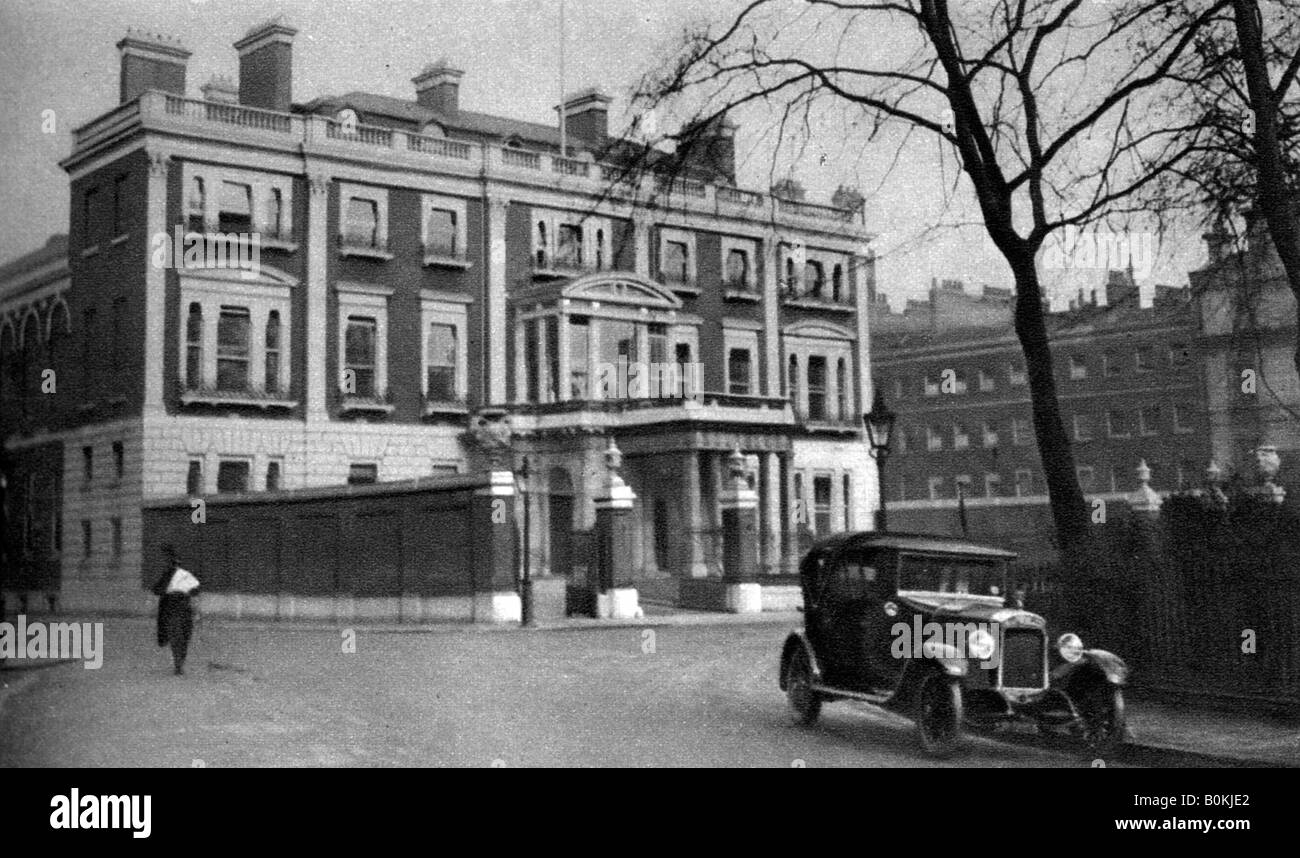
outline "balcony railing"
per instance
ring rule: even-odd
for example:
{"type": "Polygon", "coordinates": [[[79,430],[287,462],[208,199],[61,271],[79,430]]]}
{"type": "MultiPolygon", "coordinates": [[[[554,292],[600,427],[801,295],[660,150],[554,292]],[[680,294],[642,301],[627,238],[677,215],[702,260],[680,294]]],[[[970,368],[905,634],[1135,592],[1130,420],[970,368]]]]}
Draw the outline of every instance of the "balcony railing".
{"type": "Polygon", "coordinates": [[[289,133],[293,130],[292,116],[286,114],[240,105],[189,99],[177,95],[165,94],[165,113],[199,120],[280,133],[289,133]]]}
{"type": "Polygon", "coordinates": [[[509,148],[505,148],[500,151],[502,163],[509,166],[533,170],[541,170],[541,157],[539,153],[509,148]]]}
{"type": "Polygon", "coordinates": [[[467,269],[471,266],[471,262],[466,251],[450,244],[430,243],[425,245],[424,252],[424,265],[448,268],[467,269]]]}
{"type": "Polygon", "coordinates": [[[552,158],[552,164],[554,172],[564,175],[586,177],[589,175],[591,164],[585,161],[556,156],[552,158]]]}
{"type": "Polygon", "coordinates": [[[577,274],[602,270],[595,260],[576,257],[571,255],[554,255],[548,254],[540,256],[535,253],[532,258],[532,269],[535,277],[542,278],[571,276],[577,274]]]}
{"type": "Polygon", "coordinates": [[[782,293],[782,298],[785,303],[795,305],[834,310],[842,312],[853,312],[856,308],[856,302],[852,290],[843,290],[837,300],[834,296],[833,291],[824,285],[820,288],[806,287],[797,283],[784,286],[782,293]]]}
{"type": "Polygon", "coordinates": [[[564,175],[585,191],[606,197],[644,199],[667,195],[672,205],[687,209],[749,217],[772,216],[804,224],[834,224],[837,232],[845,225],[864,225],[863,207],[846,208],[775,198],[768,194],[681,178],[667,182],[648,176],[630,175],[618,166],[562,157],[558,154],[428,136],[382,126],[343,124],[328,116],[281,113],[243,105],[197,100],[154,89],[74,130],[75,156],[79,156],[142,126],[190,133],[201,138],[218,129],[244,130],[268,140],[268,135],[281,139],[285,148],[346,146],[355,151],[362,147],[391,152],[388,156],[375,152],[380,161],[398,153],[406,159],[438,158],[479,170],[488,177],[504,169],[517,178],[530,172],[535,177],[528,180],[545,186],[548,175],[564,175]]]}
{"type": "Polygon", "coordinates": [[[407,136],[407,145],[409,150],[433,155],[461,160],[470,160],[473,153],[472,145],[466,142],[411,134],[407,136]]]}
{"type": "Polygon", "coordinates": [[[352,256],[383,260],[393,259],[393,254],[389,252],[388,236],[375,236],[367,234],[342,232],[339,236],[340,254],[344,256],[352,256]]]}
{"type": "Polygon", "coordinates": [[[671,409],[675,412],[689,405],[707,408],[725,408],[758,411],[784,411],[789,401],[783,397],[772,397],[734,394],[722,392],[703,392],[694,397],[625,397],[602,399],[572,399],[564,401],[544,403],[526,403],[512,406],[522,414],[559,414],[585,412],[617,413],[636,412],[658,409],[671,409]]]}
{"type": "Polygon", "coordinates": [[[723,282],[724,297],[729,299],[758,300],[761,296],[756,284],[745,278],[729,278],[723,282]]]}

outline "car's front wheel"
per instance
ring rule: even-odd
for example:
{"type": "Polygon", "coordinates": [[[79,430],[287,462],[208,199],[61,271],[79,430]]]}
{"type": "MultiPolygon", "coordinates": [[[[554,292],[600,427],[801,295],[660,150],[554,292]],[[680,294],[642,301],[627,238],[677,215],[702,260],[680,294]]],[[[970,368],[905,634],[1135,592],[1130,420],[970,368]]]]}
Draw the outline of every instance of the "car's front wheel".
{"type": "Polygon", "coordinates": [[[963,740],[963,707],[960,683],[937,671],[931,671],[922,680],[917,690],[915,723],[923,750],[929,755],[942,758],[950,756],[960,748],[963,740]]]}
{"type": "Polygon", "coordinates": [[[786,688],[788,701],[799,722],[806,726],[814,724],[819,716],[822,701],[813,688],[813,673],[810,659],[805,649],[799,647],[792,652],[786,668],[786,688]]]}
{"type": "Polygon", "coordinates": [[[1090,684],[1078,698],[1077,707],[1082,721],[1084,742],[1089,753],[1101,757],[1111,753],[1123,742],[1125,735],[1125,707],[1122,689],[1118,686],[1098,681],[1090,684]]]}

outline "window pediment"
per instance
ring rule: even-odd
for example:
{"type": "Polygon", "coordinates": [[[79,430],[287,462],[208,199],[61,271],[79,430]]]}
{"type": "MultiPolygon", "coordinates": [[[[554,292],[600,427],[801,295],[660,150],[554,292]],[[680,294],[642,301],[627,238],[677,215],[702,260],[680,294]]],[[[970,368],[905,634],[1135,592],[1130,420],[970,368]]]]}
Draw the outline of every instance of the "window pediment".
{"type": "Polygon", "coordinates": [[[677,310],[682,307],[682,300],[660,285],[633,274],[605,274],[578,278],[569,282],[561,291],[561,297],[579,300],[629,304],[656,309],[677,310]]]}

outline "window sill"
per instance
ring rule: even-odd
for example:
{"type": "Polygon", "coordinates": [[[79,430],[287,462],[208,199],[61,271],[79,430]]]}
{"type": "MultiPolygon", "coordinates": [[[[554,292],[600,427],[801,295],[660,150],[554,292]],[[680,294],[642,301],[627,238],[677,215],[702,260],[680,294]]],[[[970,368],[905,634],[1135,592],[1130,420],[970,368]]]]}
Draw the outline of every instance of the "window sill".
{"type": "Polygon", "coordinates": [[[463,401],[443,400],[426,400],[423,407],[423,413],[424,417],[443,416],[459,416],[468,415],[469,411],[467,404],[463,401]]]}
{"type": "Polygon", "coordinates": [[[273,409],[292,409],[298,405],[297,401],[282,397],[277,394],[268,394],[251,391],[227,391],[187,390],[182,393],[180,399],[181,405],[206,405],[256,407],[266,410],[273,409]]]}
{"type": "Polygon", "coordinates": [[[130,237],[129,233],[121,233],[109,241],[110,246],[117,246],[127,241],[130,237]]]}
{"type": "Polygon", "coordinates": [[[389,261],[395,258],[393,254],[379,247],[355,245],[340,244],[339,255],[345,257],[353,257],[370,259],[378,261],[389,261]]]}
{"type": "Polygon", "coordinates": [[[724,300],[730,300],[757,303],[761,302],[762,296],[756,291],[748,289],[732,288],[727,288],[724,292],[724,300]]]}
{"type": "Polygon", "coordinates": [[[340,414],[357,413],[368,413],[386,415],[392,413],[395,409],[394,405],[378,398],[364,398],[344,395],[340,404],[340,414]]]}
{"type": "Polygon", "coordinates": [[[804,296],[793,297],[787,296],[783,301],[784,305],[808,309],[823,310],[846,313],[853,313],[857,311],[855,305],[804,296]]]}
{"type": "Polygon", "coordinates": [[[96,244],[85,248],[80,252],[80,257],[84,259],[95,255],[100,252],[100,246],[96,244]]]}
{"type": "Polygon", "coordinates": [[[423,261],[424,267],[433,267],[457,270],[469,270],[472,266],[472,262],[463,255],[449,254],[434,252],[426,252],[423,261]]]}
{"type": "Polygon", "coordinates": [[[671,280],[661,276],[660,281],[665,287],[675,293],[692,297],[701,295],[701,291],[697,284],[692,280],[685,281],[679,280],[671,280]]]}
{"type": "Polygon", "coordinates": [[[259,240],[261,249],[289,253],[296,252],[298,248],[298,244],[291,240],[272,237],[261,237],[259,240]]]}

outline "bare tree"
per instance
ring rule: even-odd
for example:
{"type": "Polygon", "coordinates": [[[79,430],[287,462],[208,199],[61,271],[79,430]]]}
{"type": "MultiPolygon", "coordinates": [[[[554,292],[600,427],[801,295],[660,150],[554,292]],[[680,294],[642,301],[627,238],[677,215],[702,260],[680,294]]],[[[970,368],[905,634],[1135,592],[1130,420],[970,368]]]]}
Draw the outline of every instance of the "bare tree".
{"type": "Polygon", "coordinates": [[[1148,0],[1113,6],[1080,0],[998,0],[951,9],[945,0],[874,2],[805,1],[797,16],[778,0],[755,0],[728,21],[688,31],[674,60],[645,78],[637,95],[645,106],[692,102],[696,118],[668,138],[679,147],[692,148],[702,127],[746,106],[780,104],[783,119],[800,106],[831,102],[868,118],[873,137],[887,125],[933,134],[956,154],[979,207],[987,233],[1011,269],[1016,289],[1013,325],[1025,356],[1035,429],[1058,540],[1066,561],[1072,561],[1087,544],[1090,516],[1077,480],[1071,443],[1062,421],[1044,315],[1044,293],[1035,260],[1055,231],[1141,212],[1138,191],[1178,165],[1201,140],[1194,127],[1144,127],[1136,120],[1156,101],[1172,70],[1211,19],[1228,8],[1229,0],[1203,4],[1200,12],[1186,17],[1170,15],[1167,3],[1148,0]],[[912,41],[881,49],[880,34],[912,41]],[[803,41],[788,37],[791,31],[817,35],[803,41]]]}
{"type": "MultiPolygon", "coordinates": [[[[1295,82],[1300,69],[1300,1],[1276,0],[1262,8],[1256,0],[1232,0],[1230,8],[1215,16],[1172,76],[1182,88],[1168,112],[1196,125],[1198,142],[1187,162],[1153,187],[1152,201],[1168,210],[1186,212],[1221,231],[1231,228],[1246,212],[1264,218],[1300,315],[1300,220],[1293,196],[1300,187],[1300,88],[1295,82]]],[[[1300,374],[1300,338],[1295,345],[1294,364],[1300,374]]],[[[1244,279],[1235,288],[1250,291],[1244,279]]]]}

